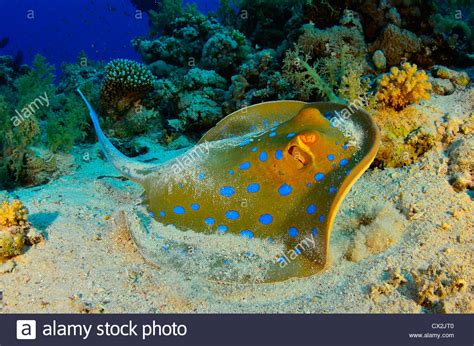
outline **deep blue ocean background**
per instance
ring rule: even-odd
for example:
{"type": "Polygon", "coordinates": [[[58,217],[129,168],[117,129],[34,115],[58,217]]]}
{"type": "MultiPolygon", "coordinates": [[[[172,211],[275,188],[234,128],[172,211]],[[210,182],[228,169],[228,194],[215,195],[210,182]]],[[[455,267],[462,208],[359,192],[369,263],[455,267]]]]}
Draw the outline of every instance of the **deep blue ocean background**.
{"type": "MultiPolygon", "coordinates": [[[[20,52],[24,63],[30,64],[35,54],[41,54],[45,56],[48,62],[54,64],[59,69],[62,62],[74,62],[81,51],[85,51],[89,59],[108,61],[115,58],[127,58],[141,60],[133,48],[130,42],[135,36],[148,35],[148,16],[144,11],[142,19],[136,19],[135,15],[137,10],[129,0],[17,0],[13,1],[5,0],[0,0],[0,41],[9,41],[0,51],[0,55],[10,55],[15,56],[20,52]],[[34,10],[34,19],[28,19],[27,14],[34,10]]],[[[204,13],[217,9],[220,0],[189,0],[184,3],[195,3],[200,11],[204,13]]]]}

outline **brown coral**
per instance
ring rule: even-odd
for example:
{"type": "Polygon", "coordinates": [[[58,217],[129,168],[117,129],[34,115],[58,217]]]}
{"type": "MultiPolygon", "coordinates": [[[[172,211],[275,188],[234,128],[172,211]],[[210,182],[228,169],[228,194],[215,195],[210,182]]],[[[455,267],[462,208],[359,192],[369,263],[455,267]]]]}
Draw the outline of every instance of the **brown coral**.
{"type": "Polygon", "coordinates": [[[149,92],[153,90],[154,81],[154,77],[150,71],[143,65],[127,59],[117,59],[110,62],[105,69],[105,75],[100,96],[101,106],[105,109],[116,109],[121,112],[129,108],[137,101],[149,92]]]}
{"type": "Polygon", "coordinates": [[[409,59],[413,56],[421,51],[423,45],[421,39],[417,37],[414,33],[408,30],[402,29],[393,24],[389,24],[386,28],[373,44],[368,48],[372,52],[379,50],[383,51],[387,60],[388,65],[392,66],[400,64],[405,59],[409,59]]]}
{"type": "Polygon", "coordinates": [[[400,110],[404,108],[409,104],[418,103],[423,99],[427,100],[430,97],[429,92],[432,88],[425,71],[417,71],[417,66],[414,64],[406,63],[401,66],[401,69],[394,67],[391,68],[390,73],[384,74],[378,82],[379,86],[376,95],[377,98],[384,106],[400,110]]]}

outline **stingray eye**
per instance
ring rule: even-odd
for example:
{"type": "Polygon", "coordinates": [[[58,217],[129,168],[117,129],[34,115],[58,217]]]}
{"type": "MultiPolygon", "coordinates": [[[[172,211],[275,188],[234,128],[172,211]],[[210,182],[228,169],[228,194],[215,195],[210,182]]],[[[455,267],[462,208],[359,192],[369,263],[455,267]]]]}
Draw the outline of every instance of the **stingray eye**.
{"type": "Polygon", "coordinates": [[[300,165],[299,169],[305,166],[310,162],[310,158],[309,155],[296,145],[292,145],[288,150],[288,154],[294,158],[300,165]]]}

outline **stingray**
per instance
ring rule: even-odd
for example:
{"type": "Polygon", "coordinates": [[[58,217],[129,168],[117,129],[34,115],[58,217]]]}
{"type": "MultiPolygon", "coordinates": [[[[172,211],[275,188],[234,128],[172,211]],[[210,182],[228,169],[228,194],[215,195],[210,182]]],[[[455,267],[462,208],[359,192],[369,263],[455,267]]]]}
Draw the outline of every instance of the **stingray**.
{"type": "Polygon", "coordinates": [[[275,281],[315,274],[330,264],[329,247],[332,226],[339,206],[351,187],[369,166],[375,157],[380,141],[379,131],[369,114],[360,108],[331,103],[308,103],[297,101],[277,101],[258,104],[237,111],[226,117],[204,135],[197,145],[180,156],[160,164],[147,164],[130,159],[119,152],[106,137],[100,127],[98,117],[82,93],[78,90],[87,106],[100,143],[107,158],[122,175],[144,187],[144,201],[153,219],[165,225],[172,225],[183,231],[190,230],[206,234],[233,234],[251,241],[256,238],[283,244],[287,251],[275,258],[275,262],[268,271],[267,281],[275,281]]]}

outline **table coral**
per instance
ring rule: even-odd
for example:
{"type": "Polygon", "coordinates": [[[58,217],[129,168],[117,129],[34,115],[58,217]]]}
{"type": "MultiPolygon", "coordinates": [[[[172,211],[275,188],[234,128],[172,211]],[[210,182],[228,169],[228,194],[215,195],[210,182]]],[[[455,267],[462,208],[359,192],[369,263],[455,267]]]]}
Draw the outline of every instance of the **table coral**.
{"type": "Polygon", "coordinates": [[[150,71],[143,65],[131,60],[125,59],[117,59],[110,62],[105,69],[105,75],[103,85],[101,91],[101,103],[104,109],[115,108],[120,112],[128,108],[147,93],[153,90],[154,77],[150,71]]]}
{"type": "Polygon", "coordinates": [[[427,100],[430,97],[429,92],[432,88],[425,71],[417,71],[417,67],[415,64],[405,63],[400,69],[396,67],[392,67],[389,74],[384,74],[380,80],[378,81],[379,87],[376,94],[378,99],[384,106],[400,110],[404,108],[409,104],[418,103],[423,99],[427,100]]]}

